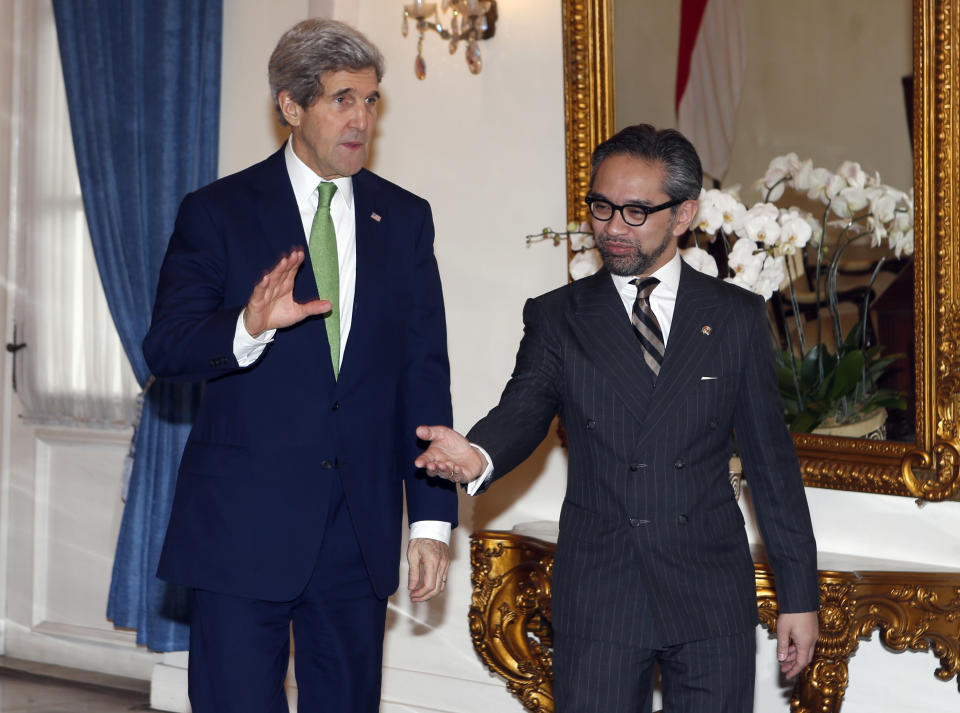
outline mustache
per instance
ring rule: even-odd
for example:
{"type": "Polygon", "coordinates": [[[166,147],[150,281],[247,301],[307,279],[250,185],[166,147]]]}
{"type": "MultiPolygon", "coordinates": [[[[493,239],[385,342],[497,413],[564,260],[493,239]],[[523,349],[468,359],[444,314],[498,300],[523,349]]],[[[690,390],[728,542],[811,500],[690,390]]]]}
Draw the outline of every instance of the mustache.
{"type": "Polygon", "coordinates": [[[615,238],[610,236],[606,233],[598,233],[594,235],[594,239],[597,245],[605,244],[632,245],[633,241],[627,238],[615,238]]]}

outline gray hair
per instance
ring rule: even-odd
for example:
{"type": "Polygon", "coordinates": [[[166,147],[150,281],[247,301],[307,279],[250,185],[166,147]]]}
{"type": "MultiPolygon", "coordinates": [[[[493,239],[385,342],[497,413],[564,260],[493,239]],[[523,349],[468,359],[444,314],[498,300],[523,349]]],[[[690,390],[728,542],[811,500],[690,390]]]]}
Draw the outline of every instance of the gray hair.
{"type": "Polygon", "coordinates": [[[270,57],[268,68],[269,83],[275,107],[282,125],[287,125],[279,105],[278,96],[280,92],[286,90],[297,104],[305,108],[309,107],[325,92],[320,80],[324,74],[343,70],[356,71],[372,68],[376,71],[377,82],[381,81],[384,71],[384,61],[380,52],[363,34],[346,24],[333,20],[315,18],[302,21],[284,33],[270,57]]]}
{"type": "Polygon", "coordinates": [[[664,192],[673,200],[698,199],[702,187],[703,173],[700,160],[694,147],[680,132],[674,129],[658,130],[646,123],[627,127],[597,146],[592,155],[590,184],[591,189],[599,167],[606,158],[615,155],[627,155],[661,165],[664,171],[664,192]]]}

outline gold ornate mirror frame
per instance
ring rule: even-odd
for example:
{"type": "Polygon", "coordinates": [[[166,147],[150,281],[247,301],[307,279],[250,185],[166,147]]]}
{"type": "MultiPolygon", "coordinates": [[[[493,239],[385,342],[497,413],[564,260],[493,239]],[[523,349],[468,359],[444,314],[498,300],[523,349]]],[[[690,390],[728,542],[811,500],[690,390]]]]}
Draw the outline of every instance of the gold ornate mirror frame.
{"type": "MultiPolygon", "coordinates": [[[[795,437],[805,482],[809,486],[917,497],[935,502],[960,495],[960,215],[960,38],[960,0],[914,0],[913,25],[914,71],[913,141],[915,202],[915,323],[916,443],[801,435],[795,437]]],[[[611,135],[614,127],[614,90],[611,0],[563,0],[564,56],[568,220],[585,220],[582,199],[588,188],[590,155],[595,144],[611,135]]]]}

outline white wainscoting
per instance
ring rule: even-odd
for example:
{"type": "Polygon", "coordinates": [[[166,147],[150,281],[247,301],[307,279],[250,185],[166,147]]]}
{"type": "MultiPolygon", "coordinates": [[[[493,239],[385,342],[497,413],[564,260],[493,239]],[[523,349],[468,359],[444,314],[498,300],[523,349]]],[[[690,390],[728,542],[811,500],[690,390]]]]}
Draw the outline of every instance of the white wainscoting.
{"type": "Polygon", "coordinates": [[[12,453],[6,473],[10,503],[5,529],[7,555],[4,567],[7,606],[2,620],[5,633],[3,652],[6,656],[143,679],[148,678],[158,656],[136,646],[134,631],[116,629],[105,616],[115,547],[123,506],[120,496],[123,459],[129,444],[130,432],[60,427],[30,426],[16,420],[13,426],[12,453]]]}

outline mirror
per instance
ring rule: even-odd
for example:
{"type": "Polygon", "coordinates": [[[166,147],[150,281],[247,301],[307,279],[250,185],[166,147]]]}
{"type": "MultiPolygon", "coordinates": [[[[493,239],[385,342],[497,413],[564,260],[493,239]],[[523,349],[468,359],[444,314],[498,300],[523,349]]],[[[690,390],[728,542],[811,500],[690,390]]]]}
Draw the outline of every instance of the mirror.
{"type": "MultiPolygon", "coordinates": [[[[806,435],[794,436],[806,485],[811,486],[910,496],[931,500],[949,499],[960,493],[960,236],[960,213],[954,188],[960,166],[956,145],[958,141],[958,46],[952,39],[960,14],[960,8],[930,0],[913,0],[913,182],[915,194],[914,317],[914,364],[916,433],[912,443],[806,435]]],[[[563,0],[564,56],[568,220],[583,220],[582,199],[589,185],[589,157],[594,146],[614,132],[614,96],[613,13],[610,0],[563,0]]]]}

